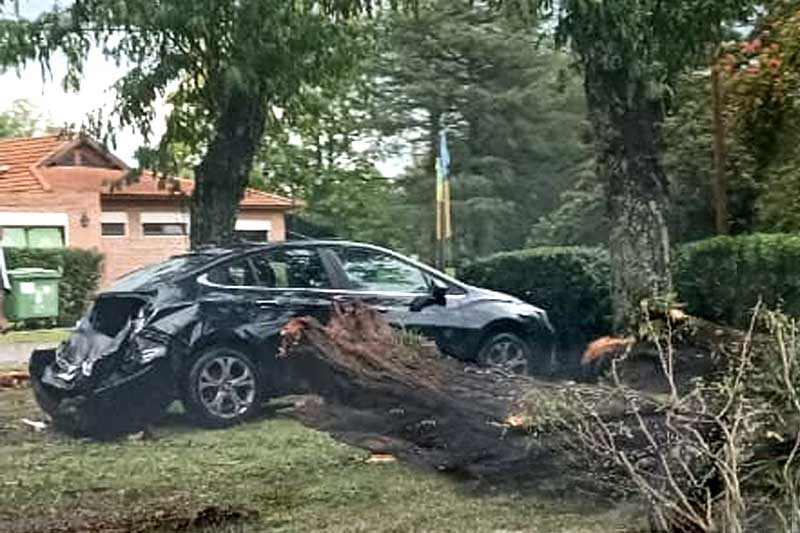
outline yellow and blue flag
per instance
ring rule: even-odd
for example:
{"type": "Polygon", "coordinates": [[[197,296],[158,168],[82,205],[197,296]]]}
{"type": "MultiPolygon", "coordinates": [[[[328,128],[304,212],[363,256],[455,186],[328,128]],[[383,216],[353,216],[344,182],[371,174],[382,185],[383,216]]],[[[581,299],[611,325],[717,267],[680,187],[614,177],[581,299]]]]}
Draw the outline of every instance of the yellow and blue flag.
{"type": "Polygon", "coordinates": [[[441,184],[443,209],[442,234],[444,239],[449,239],[452,237],[451,216],[450,181],[450,156],[447,144],[447,140],[446,131],[442,130],[440,134],[440,154],[438,160],[438,171],[439,177],[438,179],[441,184]]]}

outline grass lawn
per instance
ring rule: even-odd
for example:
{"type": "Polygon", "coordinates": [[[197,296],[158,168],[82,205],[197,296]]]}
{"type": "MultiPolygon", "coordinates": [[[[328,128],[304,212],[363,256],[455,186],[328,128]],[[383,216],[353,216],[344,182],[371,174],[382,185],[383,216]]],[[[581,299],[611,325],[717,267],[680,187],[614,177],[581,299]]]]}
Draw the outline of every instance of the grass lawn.
{"type": "Polygon", "coordinates": [[[70,332],[68,328],[54,328],[56,329],[32,330],[26,330],[12,331],[0,336],[0,344],[25,343],[58,343],[67,338],[70,332]]]}
{"type": "Polygon", "coordinates": [[[250,510],[249,520],[236,526],[216,527],[203,531],[348,532],[586,532],[606,533],[627,531],[631,518],[621,511],[597,510],[586,497],[582,505],[543,500],[506,490],[478,489],[431,472],[423,471],[397,462],[367,463],[367,454],[285,418],[266,419],[227,430],[211,431],[186,427],[178,415],[156,429],[154,440],[127,440],[110,443],[83,441],[45,431],[38,434],[20,422],[21,417],[42,418],[28,389],[0,390],[0,531],[70,531],[109,531],[95,524],[127,524],[125,531],[161,531],[153,518],[178,513],[189,517],[210,506],[250,510]]]}

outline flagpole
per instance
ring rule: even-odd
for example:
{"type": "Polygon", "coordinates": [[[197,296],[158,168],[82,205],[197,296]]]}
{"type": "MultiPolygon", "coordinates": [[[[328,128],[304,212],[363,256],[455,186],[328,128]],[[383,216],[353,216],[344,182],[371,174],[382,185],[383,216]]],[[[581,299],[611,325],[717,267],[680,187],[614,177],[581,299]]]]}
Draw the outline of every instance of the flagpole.
{"type": "Polygon", "coordinates": [[[442,171],[441,160],[437,157],[435,166],[436,182],[435,202],[436,206],[436,223],[435,246],[435,266],[439,269],[443,268],[443,229],[444,224],[443,201],[444,192],[443,189],[444,185],[442,177],[442,171]]]}
{"type": "Polygon", "coordinates": [[[443,236],[444,236],[443,245],[444,250],[443,253],[444,257],[443,261],[443,265],[445,269],[453,266],[452,247],[451,205],[450,176],[445,176],[444,185],[444,199],[443,203],[444,211],[443,215],[444,219],[443,236]]]}

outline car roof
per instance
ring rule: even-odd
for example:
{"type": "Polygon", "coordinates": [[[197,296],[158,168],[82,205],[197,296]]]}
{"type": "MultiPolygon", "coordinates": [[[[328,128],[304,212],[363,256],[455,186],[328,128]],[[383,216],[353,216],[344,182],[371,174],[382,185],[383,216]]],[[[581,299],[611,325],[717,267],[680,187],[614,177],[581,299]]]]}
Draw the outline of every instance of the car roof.
{"type": "Polygon", "coordinates": [[[290,240],[268,242],[264,243],[254,242],[240,242],[223,245],[204,245],[196,248],[182,255],[203,255],[214,256],[215,259],[223,256],[234,255],[264,249],[289,246],[302,246],[306,247],[321,246],[358,246],[390,251],[381,247],[367,243],[338,239],[288,239],[290,240]]]}
{"type": "MultiPolygon", "coordinates": [[[[325,246],[353,246],[369,248],[395,255],[399,254],[390,250],[366,243],[351,241],[328,239],[323,240],[309,239],[270,242],[266,243],[240,242],[222,246],[216,245],[201,246],[182,254],[176,255],[164,261],[143,267],[128,273],[115,281],[114,285],[105,292],[109,293],[122,292],[135,292],[156,284],[179,281],[190,277],[228,260],[262,250],[285,248],[296,246],[308,247],[325,246]],[[166,268],[170,263],[175,268],[166,268]]],[[[418,265],[423,268],[430,269],[427,265],[418,265]]]]}
{"type": "Polygon", "coordinates": [[[183,267],[170,272],[168,276],[158,276],[154,279],[146,277],[147,271],[158,268],[159,264],[151,265],[130,273],[118,280],[114,287],[104,292],[116,292],[124,287],[125,291],[133,291],[138,290],[153,283],[181,281],[199,273],[213,268],[217,265],[240,256],[264,250],[287,248],[298,246],[306,247],[329,246],[349,246],[366,248],[401,257],[420,268],[463,288],[467,288],[465,284],[456,279],[425,264],[386,248],[363,242],[335,239],[299,239],[264,243],[244,242],[232,243],[224,246],[216,245],[207,245],[198,247],[188,252],[174,256],[162,263],[179,260],[189,260],[188,264],[183,267]],[[144,275],[144,279],[138,283],[131,283],[134,274],[144,275]],[[123,284],[127,277],[128,282],[123,284]]]}

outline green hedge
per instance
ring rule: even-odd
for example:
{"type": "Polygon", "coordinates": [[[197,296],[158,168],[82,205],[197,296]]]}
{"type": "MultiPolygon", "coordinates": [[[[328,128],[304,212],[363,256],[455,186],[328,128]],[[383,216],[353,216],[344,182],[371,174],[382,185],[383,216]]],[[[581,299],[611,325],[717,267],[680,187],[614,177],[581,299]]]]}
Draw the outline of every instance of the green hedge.
{"type": "Polygon", "coordinates": [[[70,248],[62,249],[37,249],[9,248],[5,251],[9,268],[37,267],[61,270],[62,274],[59,286],[59,311],[58,324],[62,326],[72,326],[80,318],[97,289],[102,275],[103,256],[96,251],[70,248]]]}
{"type": "Polygon", "coordinates": [[[508,293],[546,309],[562,341],[579,343],[587,338],[607,333],[610,329],[610,279],[609,262],[606,252],[600,249],[583,247],[545,247],[498,254],[475,262],[467,266],[460,276],[468,283],[508,293]]]}
{"type": "MultiPolygon", "coordinates": [[[[747,327],[754,307],[761,297],[766,306],[800,317],[800,235],[780,234],[756,234],[744,236],[715,238],[682,245],[677,251],[674,269],[674,282],[679,301],[686,304],[688,313],[721,323],[741,327],[747,327]]],[[[474,262],[464,270],[462,278],[469,283],[512,294],[547,309],[562,339],[575,341],[609,333],[611,329],[610,320],[609,261],[605,251],[591,248],[570,247],[566,248],[539,248],[499,254],[474,262]]]]}
{"type": "Polygon", "coordinates": [[[753,309],[761,297],[766,306],[773,309],[778,308],[791,315],[800,317],[800,235],[780,234],[754,234],[734,237],[720,237],[683,245],[680,250],[675,268],[675,284],[680,300],[685,303],[690,313],[721,323],[744,327],[748,325],[753,309]]]}

